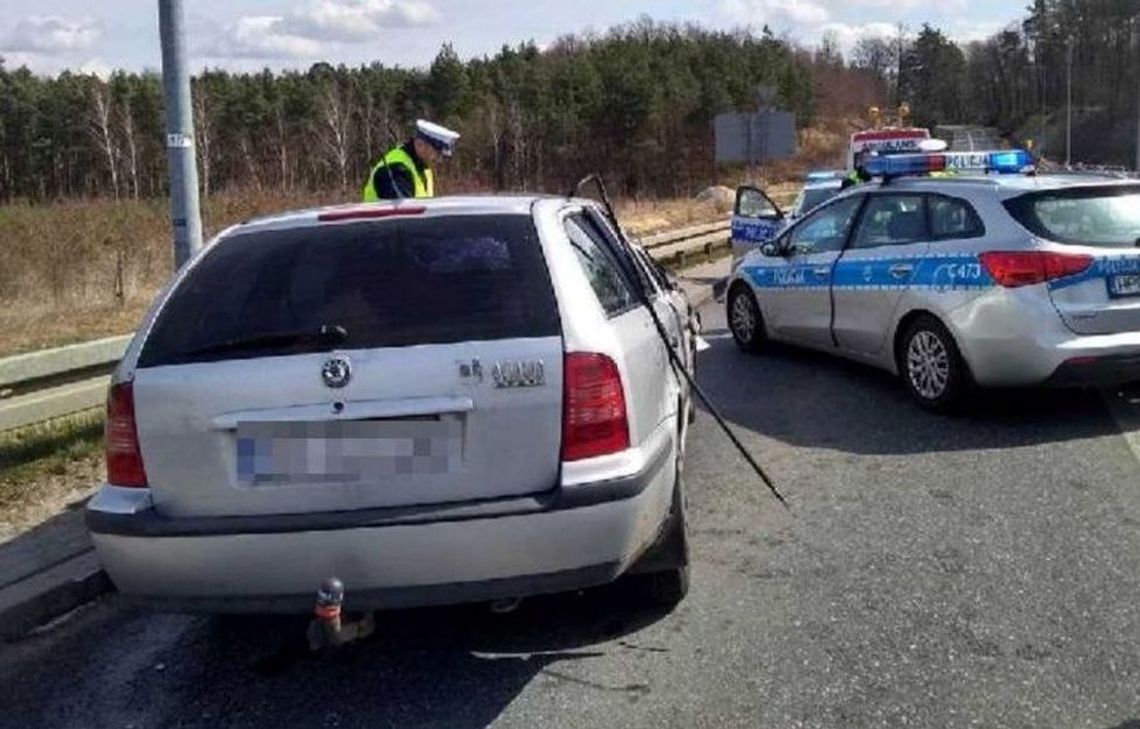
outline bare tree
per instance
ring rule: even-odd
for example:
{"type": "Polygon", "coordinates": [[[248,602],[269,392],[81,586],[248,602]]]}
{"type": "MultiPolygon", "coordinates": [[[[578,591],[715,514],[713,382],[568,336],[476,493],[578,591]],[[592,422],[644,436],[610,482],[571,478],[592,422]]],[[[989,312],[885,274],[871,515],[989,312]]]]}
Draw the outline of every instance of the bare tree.
{"type": "Polygon", "coordinates": [[[288,190],[293,186],[290,174],[290,160],[288,148],[288,130],[285,117],[284,100],[278,99],[274,109],[274,118],[277,139],[275,141],[278,159],[280,175],[280,183],[283,190],[288,190]]]}
{"type": "Polygon", "coordinates": [[[214,162],[213,133],[216,123],[213,104],[208,90],[204,84],[200,82],[193,87],[194,129],[197,158],[201,173],[202,196],[207,199],[210,195],[213,160],[214,162]]]}
{"type": "Polygon", "coordinates": [[[317,128],[317,137],[329,161],[339,175],[341,191],[346,193],[348,188],[348,171],[351,146],[351,132],[353,124],[353,117],[351,100],[334,80],[325,85],[321,97],[321,108],[317,128]]]}
{"type": "Polygon", "coordinates": [[[88,129],[106,160],[111,180],[112,190],[115,198],[119,199],[119,173],[117,161],[118,153],[112,128],[112,100],[108,87],[97,79],[92,79],[89,92],[91,107],[88,122],[88,129]]]}
{"type": "Polygon", "coordinates": [[[886,81],[894,77],[897,67],[894,39],[881,36],[864,36],[857,41],[851,53],[851,65],[856,68],[864,70],[886,81]]]}
{"type": "Polygon", "coordinates": [[[506,110],[506,121],[511,142],[511,159],[514,181],[520,190],[526,190],[525,167],[528,148],[523,112],[517,98],[512,98],[506,110]]]}
{"type": "Polygon", "coordinates": [[[241,136],[239,145],[242,158],[244,162],[255,189],[259,191],[262,189],[262,185],[255,158],[253,152],[253,146],[251,143],[250,136],[247,134],[241,136]]]}
{"type": "Polygon", "coordinates": [[[131,185],[131,197],[137,200],[140,196],[138,164],[138,149],[136,129],[129,96],[124,96],[118,109],[119,124],[126,147],[127,153],[127,162],[131,185]]]}

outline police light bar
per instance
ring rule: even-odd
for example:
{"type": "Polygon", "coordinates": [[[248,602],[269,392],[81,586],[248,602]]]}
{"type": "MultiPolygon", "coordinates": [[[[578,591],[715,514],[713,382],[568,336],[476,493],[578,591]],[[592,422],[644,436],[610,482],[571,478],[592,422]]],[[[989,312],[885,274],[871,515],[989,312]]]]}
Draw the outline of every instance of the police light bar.
{"type": "Polygon", "coordinates": [[[1034,163],[1030,154],[1022,149],[983,152],[950,152],[927,154],[906,154],[870,157],[863,165],[864,172],[874,177],[892,177],[948,171],[971,171],[1002,174],[1016,174],[1034,171],[1034,163]]]}

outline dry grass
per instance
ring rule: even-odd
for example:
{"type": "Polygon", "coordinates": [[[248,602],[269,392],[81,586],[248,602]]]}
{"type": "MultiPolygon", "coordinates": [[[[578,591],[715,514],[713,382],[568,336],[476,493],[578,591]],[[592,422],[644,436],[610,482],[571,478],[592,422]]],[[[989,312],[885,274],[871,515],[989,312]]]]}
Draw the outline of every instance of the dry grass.
{"type": "Polygon", "coordinates": [[[643,235],[668,229],[724,219],[731,211],[713,201],[701,201],[693,199],[668,200],[618,201],[617,212],[624,228],[630,233],[636,235],[643,235]]]}
{"type": "MultiPolygon", "coordinates": [[[[91,200],[42,205],[17,204],[0,206],[0,324],[0,355],[22,352],[131,331],[172,269],[172,250],[167,203],[163,200],[125,201],[91,200]]],[[[331,194],[247,192],[213,196],[204,205],[203,217],[208,236],[243,219],[267,213],[328,203],[336,199],[331,194]]]]}
{"type": "MultiPolygon", "coordinates": [[[[132,332],[173,268],[167,205],[163,200],[129,201],[90,200],[43,205],[14,204],[0,207],[0,331],[0,356],[132,332]]],[[[205,204],[204,219],[208,235],[242,220],[269,213],[336,202],[339,196],[328,193],[278,193],[247,191],[214,196],[205,204]]],[[[624,222],[637,234],[719,218],[725,213],[710,203],[687,200],[626,202],[619,205],[624,222]]]]}
{"type": "Polygon", "coordinates": [[[26,428],[18,431],[0,434],[0,543],[62,511],[66,506],[90,495],[101,479],[103,462],[101,448],[102,412],[92,412],[26,428]]]}

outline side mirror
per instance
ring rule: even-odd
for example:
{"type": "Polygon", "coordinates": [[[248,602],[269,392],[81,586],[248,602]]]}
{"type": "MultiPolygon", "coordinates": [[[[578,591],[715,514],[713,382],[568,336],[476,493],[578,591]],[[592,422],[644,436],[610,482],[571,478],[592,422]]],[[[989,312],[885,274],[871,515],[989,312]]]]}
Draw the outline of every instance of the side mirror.
{"type": "Polygon", "coordinates": [[[779,257],[781,254],[779,247],[773,242],[768,242],[762,243],[760,250],[762,254],[767,257],[779,257]]]}

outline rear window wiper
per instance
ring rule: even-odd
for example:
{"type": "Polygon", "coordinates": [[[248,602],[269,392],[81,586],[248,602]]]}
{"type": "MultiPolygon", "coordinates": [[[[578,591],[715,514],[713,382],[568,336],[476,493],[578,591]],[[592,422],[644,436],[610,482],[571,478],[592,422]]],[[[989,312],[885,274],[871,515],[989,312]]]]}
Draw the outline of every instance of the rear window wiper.
{"type": "Polygon", "coordinates": [[[272,347],[286,347],[315,344],[332,346],[343,343],[348,338],[348,332],[343,326],[325,324],[316,329],[308,328],[299,330],[269,333],[262,333],[239,337],[199,347],[183,353],[184,358],[272,347]]]}

